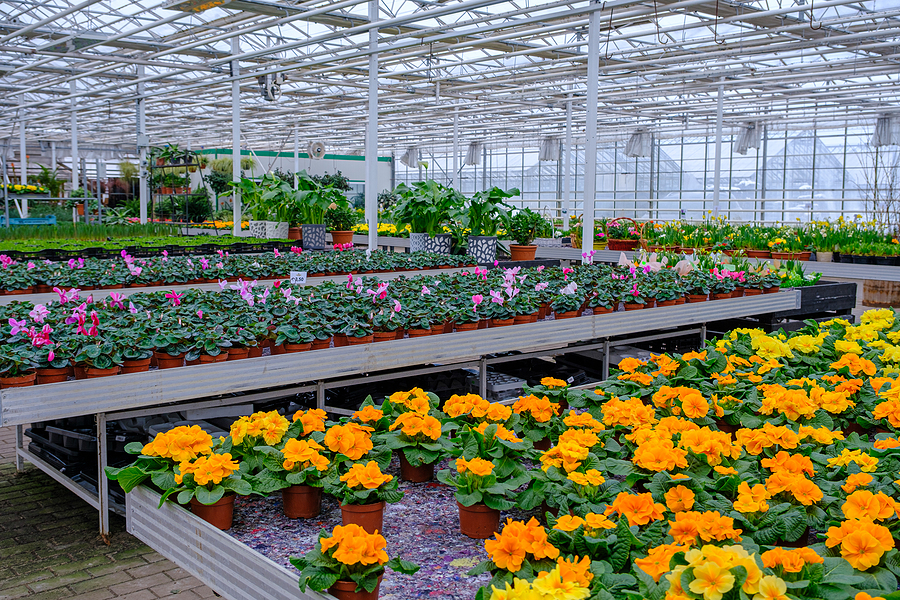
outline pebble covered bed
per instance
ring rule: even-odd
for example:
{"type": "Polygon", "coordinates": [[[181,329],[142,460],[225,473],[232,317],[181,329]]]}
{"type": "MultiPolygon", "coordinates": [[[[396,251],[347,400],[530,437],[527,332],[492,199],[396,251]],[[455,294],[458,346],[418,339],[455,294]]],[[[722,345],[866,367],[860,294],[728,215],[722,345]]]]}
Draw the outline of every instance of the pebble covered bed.
{"type": "MultiPolygon", "coordinates": [[[[420,571],[411,577],[387,570],[380,589],[380,600],[472,600],[479,588],[490,581],[490,574],[473,577],[465,575],[469,570],[487,557],[483,540],[470,539],[459,532],[459,520],[453,489],[434,481],[423,483],[400,482],[400,489],[406,494],[399,503],[386,505],[383,534],[388,542],[387,550],[390,557],[399,556],[420,565],[420,571]]],[[[295,570],[289,563],[290,556],[300,556],[312,549],[323,527],[329,531],[342,522],[338,500],[323,494],[322,514],[312,519],[289,519],[283,514],[280,494],[266,498],[237,496],[235,503],[234,523],[228,534],[277,563],[295,570]]],[[[515,510],[501,513],[501,525],[509,517],[520,520],[527,513],[515,510]]],[[[399,478],[399,460],[395,457],[388,472],[399,478]]],[[[436,470],[447,468],[449,460],[438,463],[436,470]]]]}

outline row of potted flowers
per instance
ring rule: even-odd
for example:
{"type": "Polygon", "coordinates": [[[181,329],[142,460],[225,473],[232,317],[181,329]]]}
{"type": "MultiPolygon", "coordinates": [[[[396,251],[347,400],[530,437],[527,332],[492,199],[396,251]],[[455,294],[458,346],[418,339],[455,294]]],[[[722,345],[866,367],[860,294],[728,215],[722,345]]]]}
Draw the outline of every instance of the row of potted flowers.
{"type": "Polygon", "coordinates": [[[77,289],[56,289],[60,300],[42,304],[16,301],[0,308],[0,378],[0,385],[8,387],[65,381],[69,377],[98,377],[149,370],[152,360],[161,368],[259,357],[267,347],[277,354],[414,337],[535,322],[554,312],[557,319],[612,312],[621,306],[626,310],[662,306],[778,290],[779,278],[770,274],[755,275],[715,268],[711,272],[648,266],[583,265],[576,268],[548,268],[462,271],[458,273],[402,278],[389,282],[349,275],[345,284],[326,282],[312,288],[295,288],[279,280],[269,287],[238,279],[237,283],[220,282],[221,291],[190,290],[133,294],[127,298],[113,291],[109,297],[97,300],[77,289]]]}
{"type": "Polygon", "coordinates": [[[270,253],[250,256],[230,254],[226,249],[211,254],[188,256],[171,256],[167,250],[152,258],[134,258],[123,249],[117,259],[72,258],[66,261],[15,260],[6,255],[0,255],[0,289],[7,294],[48,293],[54,288],[107,289],[215,282],[221,279],[265,279],[288,278],[292,271],[307,272],[310,276],[354,273],[372,273],[466,266],[475,266],[470,257],[459,255],[454,256],[424,252],[406,253],[373,252],[368,258],[364,251],[353,250],[351,246],[342,246],[329,253],[305,253],[297,246],[283,253],[276,249],[270,253]]]}
{"type": "MultiPolygon", "coordinates": [[[[382,522],[368,519],[388,502],[403,502],[394,477],[384,472],[393,451],[401,456],[401,478],[428,482],[438,462],[451,457],[450,467],[436,474],[439,481],[455,489],[461,532],[483,540],[487,558],[469,574],[491,573],[492,579],[477,595],[483,599],[533,598],[550,589],[566,598],[659,598],[779,600],[888,597],[897,590],[900,479],[900,379],[900,323],[892,310],[866,312],[859,327],[837,319],[788,335],[738,329],[699,352],[623,360],[611,379],[589,392],[569,390],[565,382],[548,377],[511,405],[488,402],[475,395],[453,396],[444,403],[419,389],[396,393],[377,406],[368,399],[352,417],[329,423],[321,410],[300,411],[290,420],[272,411],[236,420],[228,437],[216,442],[197,428],[178,428],[128,450],[139,455],[132,466],[107,471],[128,490],[146,480],[201,516],[231,493],[266,495],[281,491],[286,512],[293,510],[290,496],[304,494],[313,500],[297,518],[313,518],[322,489],[341,500],[343,525],[321,535],[318,544],[293,562],[301,571],[301,587],[332,591],[337,579],[350,577],[359,593],[376,589],[387,556],[369,563],[339,551],[343,536],[377,535],[382,522]],[[543,520],[510,521],[499,531],[500,512],[515,508],[540,511],[543,520]]],[[[412,571],[415,566],[394,561],[397,570],[412,571]]]]}

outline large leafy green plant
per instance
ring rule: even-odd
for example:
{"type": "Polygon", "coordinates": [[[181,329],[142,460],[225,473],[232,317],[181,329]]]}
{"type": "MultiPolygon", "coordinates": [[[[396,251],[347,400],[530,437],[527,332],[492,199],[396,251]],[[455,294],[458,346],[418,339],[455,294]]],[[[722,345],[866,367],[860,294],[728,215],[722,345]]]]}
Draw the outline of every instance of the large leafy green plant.
{"type": "Polygon", "coordinates": [[[332,204],[339,206],[346,206],[347,202],[341,190],[334,187],[320,178],[310,177],[305,170],[298,172],[298,190],[296,194],[295,208],[292,221],[303,224],[324,224],[326,212],[332,204]]]}
{"type": "Polygon", "coordinates": [[[229,185],[240,193],[242,204],[246,213],[248,213],[252,220],[267,220],[269,217],[269,206],[262,198],[263,190],[257,182],[252,179],[242,177],[239,182],[229,182],[229,185]]]}
{"type": "Polygon", "coordinates": [[[542,215],[528,208],[523,208],[518,211],[508,219],[507,230],[510,238],[520,245],[530,245],[544,225],[545,221],[542,215]]]}
{"type": "Polygon", "coordinates": [[[455,210],[462,206],[464,198],[460,192],[431,180],[416,182],[409,186],[401,183],[393,192],[400,196],[400,201],[393,210],[393,215],[398,229],[409,224],[412,233],[426,233],[432,236],[443,233],[443,224],[448,221],[455,210]]]}
{"type": "Polygon", "coordinates": [[[493,186],[490,190],[476,192],[469,200],[465,208],[457,210],[457,214],[463,226],[469,229],[469,234],[479,236],[495,236],[502,224],[506,222],[509,216],[509,212],[513,207],[505,203],[505,199],[519,195],[520,191],[516,188],[505,191],[493,186]]]}

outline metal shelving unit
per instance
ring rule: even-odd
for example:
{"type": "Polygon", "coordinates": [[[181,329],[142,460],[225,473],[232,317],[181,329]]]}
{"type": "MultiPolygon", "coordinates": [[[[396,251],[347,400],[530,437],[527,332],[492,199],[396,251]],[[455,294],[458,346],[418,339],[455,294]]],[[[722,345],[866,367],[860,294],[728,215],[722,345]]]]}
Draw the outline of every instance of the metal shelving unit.
{"type": "MultiPolygon", "coordinates": [[[[345,415],[347,409],[325,405],[325,389],[469,367],[479,368],[481,394],[485,395],[488,365],[540,356],[550,356],[590,350],[603,350],[603,375],[608,375],[609,350],[614,345],[697,334],[705,340],[707,323],[799,308],[800,291],[791,290],[772,294],[668,307],[551,321],[425,337],[196,366],[121,375],[111,378],[73,381],[0,391],[0,426],[17,426],[17,467],[26,459],[43,469],[50,467],[23,447],[23,426],[28,423],[92,414],[96,415],[99,473],[106,465],[107,421],[199,408],[207,408],[274,399],[315,390],[318,408],[345,415]]],[[[99,508],[101,534],[107,533],[110,506],[106,478],[100,477],[95,505],[99,508]]],[[[56,471],[58,481],[71,488],[79,485],[56,471]]]]}

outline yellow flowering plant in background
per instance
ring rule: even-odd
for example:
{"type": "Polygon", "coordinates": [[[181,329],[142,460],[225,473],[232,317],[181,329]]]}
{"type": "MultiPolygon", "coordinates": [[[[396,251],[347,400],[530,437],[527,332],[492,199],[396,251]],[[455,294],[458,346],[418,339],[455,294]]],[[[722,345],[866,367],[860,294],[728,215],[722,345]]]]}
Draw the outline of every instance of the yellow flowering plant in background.
{"type": "Polygon", "coordinates": [[[308,587],[319,592],[326,592],[338,581],[356,582],[356,592],[372,592],[379,586],[379,580],[387,567],[396,572],[411,575],[419,570],[419,566],[396,557],[390,559],[387,552],[387,542],[380,533],[367,533],[360,525],[351,524],[343,526],[337,526],[329,533],[326,529],[322,529],[315,547],[303,556],[290,558],[290,563],[300,571],[299,586],[304,593],[308,587]]]}

